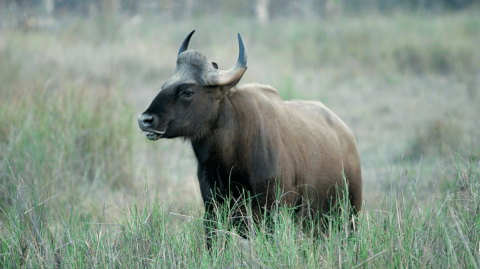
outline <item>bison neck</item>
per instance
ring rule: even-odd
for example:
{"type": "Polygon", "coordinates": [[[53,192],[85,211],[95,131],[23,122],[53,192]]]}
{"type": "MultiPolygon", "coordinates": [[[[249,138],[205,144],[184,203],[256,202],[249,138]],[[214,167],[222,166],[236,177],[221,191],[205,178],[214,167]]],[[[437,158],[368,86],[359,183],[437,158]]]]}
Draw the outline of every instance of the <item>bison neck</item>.
{"type": "Polygon", "coordinates": [[[240,96],[236,96],[225,98],[221,101],[218,120],[211,132],[202,138],[191,141],[198,163],[198,177],[202,189],[211,188],[222,189],[222,193],[228,189],[233,193],[239,193],[244,189],[257,194],[264,191],[271,180],[279,177],[280,172],[278,151],[274,150],[278,146],[279,138],[270,133],[272,118],[267,119],[256,101],[246,96],[240,96]]]}

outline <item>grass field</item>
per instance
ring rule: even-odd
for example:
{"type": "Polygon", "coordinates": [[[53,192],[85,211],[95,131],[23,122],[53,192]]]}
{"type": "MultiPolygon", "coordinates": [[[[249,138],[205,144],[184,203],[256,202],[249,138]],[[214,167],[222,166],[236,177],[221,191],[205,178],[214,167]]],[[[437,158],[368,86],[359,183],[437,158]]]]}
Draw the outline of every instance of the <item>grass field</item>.
{"type": "Polygon", "coordinates": [[[324,21],[276,20],[262,27],[248,20],[214,17],[174,23],[161,17],[145,16],[131,17],[63,18],[48,27],[0,29],[0,268],[79,268],[83,267],[156,268],[188,267],[305,268],[384,268],[428,267],[443,268],[478,268],[480,264],[480,70],[480,18],[478,9],[438,15],[395,13],[388,16],[334,17],[324,21]],[[162,84],[173,72],[179,44],[192,29],[197,29],[189,48],[201,51],[221,68],[228,69],[235,63],[238,51],[235,34],[241,32],[248,54],[248,69],[242,81],[271,84],[285,98],[320,99],[346,122],[356,136],[362,162],[365,208],[355,221],[356,233],[346,228],[346,204],[332,227],[318,239],[308,236],[292,221],[290,208],[279,208],[273,235],[261,226],[251,228],[252,240],[246,241],[227,231],[229,211],[221,211],[218,240],[210,253],[205,249],[202,222],[202,202],[196,180],[196,164],[190,145],[177,140],[152,142],[143,137],[136,124],[136,116],[148,106],[162,84]]]}

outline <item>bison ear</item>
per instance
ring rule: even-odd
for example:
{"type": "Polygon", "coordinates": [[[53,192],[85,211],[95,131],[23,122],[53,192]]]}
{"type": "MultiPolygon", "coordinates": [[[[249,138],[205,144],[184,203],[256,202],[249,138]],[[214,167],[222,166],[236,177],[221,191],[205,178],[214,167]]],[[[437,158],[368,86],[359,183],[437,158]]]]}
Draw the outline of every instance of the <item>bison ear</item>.
{"type": "Polygon", "coordinates": [[[216,69],[218,69],[218,67],[217,63],[213,62],[211,62],[213,67],[216,69]]]}

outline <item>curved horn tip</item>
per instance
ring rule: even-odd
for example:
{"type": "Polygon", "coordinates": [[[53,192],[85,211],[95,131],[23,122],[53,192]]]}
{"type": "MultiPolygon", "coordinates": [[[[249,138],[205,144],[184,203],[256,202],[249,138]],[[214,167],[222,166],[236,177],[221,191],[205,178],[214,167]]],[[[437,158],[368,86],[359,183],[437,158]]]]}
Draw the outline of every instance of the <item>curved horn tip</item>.
{"type": "Polygon", "coordinates": [[[189,34],[185,39],[180,48],[178,55],[187,50],[188,48],[189,42],[191,38],[191,37],[194,33],[197,30],[194,30],[189,33],[189,34]]]}
{"type": "Polygon", "coordinates": [[[239,48],[239,55],[238,62],[239,62],[244,66],[246,66],[247,58],[247,56],[244,44],[240,34],[239,32],[237,35],[238,36],[239,48]]]}

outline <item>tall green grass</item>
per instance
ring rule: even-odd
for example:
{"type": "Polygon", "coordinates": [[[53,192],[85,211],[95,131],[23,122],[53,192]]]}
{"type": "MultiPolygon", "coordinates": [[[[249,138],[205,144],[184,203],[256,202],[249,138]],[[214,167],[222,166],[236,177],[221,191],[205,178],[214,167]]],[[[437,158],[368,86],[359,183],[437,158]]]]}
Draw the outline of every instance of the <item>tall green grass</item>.
{"type": "MultiPolygon", "coordinates": [[[[16,86],[14,95],[2,95],[0,107],[0,183],[0,206],[5,210],[12,205],[13,191],[20,181],[30,186],[34,186],[39,195],[38,199],[52,199],[55,203],[70,206],[76,201],[79,205],[83,202],[90,203],[103,197],[101,190],[113,190],[131,187],[132,173],[131,165],[133,144],[129,141],[133,134],[132,116],[132,106],[126,102],[122,88],[103,88],[91,89],[85,84],[68,84],[64,86],[52,89],[44,85],[16,86]],[[85,199],[87,194],[94,199],[85,199]]],[[[86,206],[85,214],[90,214],[92,205],[86,206]]]]}
{"type": "MultiPolygon", "coordinates": [[[[479,165],[458,160],[453,163],[455,179],[445,182],[445,193],[426,200],[417,199],[416,186],[419,180],[428,180],[415,175],[405,178],[403,169],[395,169],[385,187],[386,194],[382,203],[376,206],[367,206],[356,218],[352,219],[355,230],[351,229],[348,216],[349,204],[341,202],[338,215],[332,215],[330,225],[317,237],[307,234],[294,219],[294,209],[279,205],[269,222],[274,229],[266,228],[265,221],[258,225],[249,225],[250,240],[241,239],[231,225],[232,208],[220,207],[216,233],[211,250],[206,249],[203,222],[198,213],[186,211],[182,214],[171,214],[168,205],[157,200],[149,200],[146,187],[143,203],[121,208],[124,214],[121,220],[115,223],[106,223],[101,220],[84,221],[76,209],[62,216],[59,225],[51,226],[52,203],[41,203],[37,193],[24,183],[17,184],[15,204],[7,213],[7,221],[2,228],[0,265],[4,268],[159,268],[223,268],[236,267],[261,268],[478,268],[480,257],[480,200],[479,165]],[[180,225],[174,218],[182,218],[180,225]]],[[[440,185],[444,183],[440,180],[433,183],[440,185]]],[[[246,214],[247,220],[253,216],[246,214]]]]}

